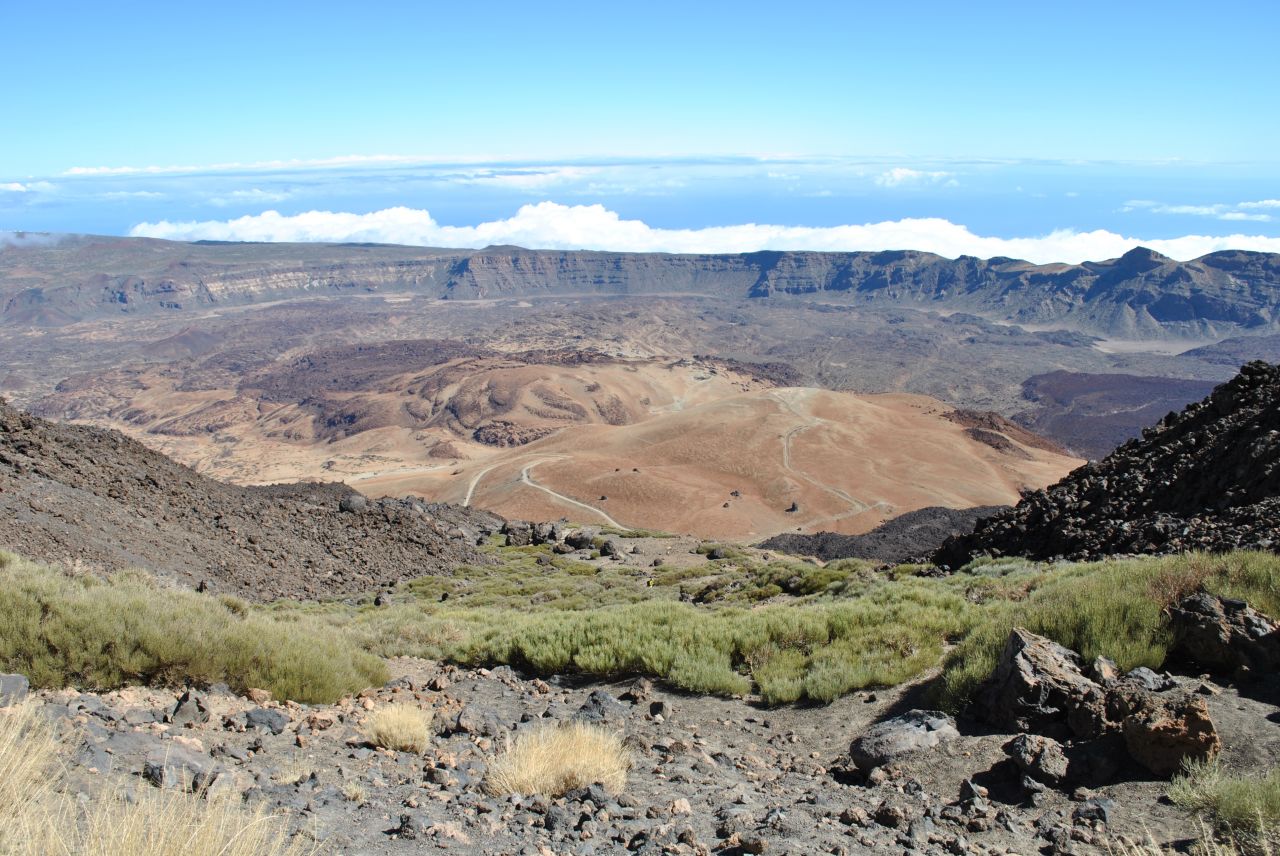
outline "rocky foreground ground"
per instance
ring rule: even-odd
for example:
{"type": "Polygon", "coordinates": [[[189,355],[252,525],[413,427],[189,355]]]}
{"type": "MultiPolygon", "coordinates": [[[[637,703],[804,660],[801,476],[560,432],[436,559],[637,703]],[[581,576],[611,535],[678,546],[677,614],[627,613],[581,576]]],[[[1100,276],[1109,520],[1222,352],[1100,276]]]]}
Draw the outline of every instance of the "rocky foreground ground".
{"type": "MultiPolygon", "coordinates": [[[[1280,654],[1276,639],[1249,642],[1247,628],[1267,619],[1211,598],[1187,607],[1179,649],[1235,673],[1234,683],[1194,674],[1108,674],[1105,660],[1084,668],[1072,654],[1039,637],[1016,633],[968,719],[920,710],[922,684],[849,696],[829,706],[766,709],[751,701],[675,694],[644,680],[591,685],[523,677],[509,668],[468,669],[415,659],[392,660],[393,680],[329,707],[276,702],[259,690],[240,697],[218,686],[180,693],[141,687],[100,694],[64,690],[35,692],[47,716],[60,724],[72,753],[65,786],[93,800],[110,787],[202,788],[281,812],[298,834],[320,841],[330,853],[409,853],[430,849],[472,854],[930,853],[971,854],[1106,852],[1128,840],[1183,844],[1198,834],[1194,820],[1166,799],[1168,765],[1204,749],[1217,750],[1228,769],[1257,773],[1280,762],[1280,683],[1273,668],[1249,677],[1280,654]],[[583,719],[623,735],[633,763],[626,787],[614,794],[594,785],[554,798],[541,795],[491,796],[483,785],[494,758],[531,729],[583,719]],[[370,713],[398,701],[433,711],[435,737],[422,754],[375,748],[364,731],[370,713]],[[1119,702],[1127,718],[1112,722],[1119,702]]],[[[26,695],[21,677],[0,680],[0,706],[26,695]]]]}

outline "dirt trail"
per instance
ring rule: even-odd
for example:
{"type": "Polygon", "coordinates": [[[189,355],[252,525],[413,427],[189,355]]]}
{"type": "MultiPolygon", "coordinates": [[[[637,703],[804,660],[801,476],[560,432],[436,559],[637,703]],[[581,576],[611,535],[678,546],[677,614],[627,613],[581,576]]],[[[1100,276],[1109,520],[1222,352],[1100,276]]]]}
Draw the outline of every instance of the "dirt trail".
{"type": "Polygon", "coordinates": [[[557,456],[553,458],[544,458],[525,465],[521,471],[520,481],[524,484],[537,489],[546,493],[559,501],[590,511],[600,516],[607,524],[622,529],[630,528],[620,523],[600,509],[559,493],[533,480],[530,475],[532,468],[549,460],[559,459],[566,456],[557,456]]]}
{"type": "Polygon", "coordinates": [[[769,392],[770,396],[794,415],[806,423],[791,429],[783,436],[782,457],[783,468],[800,479],[848,504],[851,508],[848,512],[832,515],[809,521],[807,525],[814,526],[862,513],[873,508],[886,506],[884,503],[869,504],[860,500],[843,490],[829,485],[794,467],[791,461],[791,442],[800,433],[823,424],[823,420],[802,411],[798,405],[812,397],[813,389],[801,390],[798,402],[793,402],[781,392],[769,392]]]}

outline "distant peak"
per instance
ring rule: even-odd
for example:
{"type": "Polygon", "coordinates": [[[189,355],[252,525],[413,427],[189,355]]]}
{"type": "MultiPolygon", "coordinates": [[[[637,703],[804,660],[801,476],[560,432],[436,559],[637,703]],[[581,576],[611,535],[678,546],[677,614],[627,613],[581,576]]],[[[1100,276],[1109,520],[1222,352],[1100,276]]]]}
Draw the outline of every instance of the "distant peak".
{"type": "Polygon", "coordinates": [[[1149,248],[1138,246],[1122,255],[1116,265],[1127,270],[1142,271],[1149,270],[1173,261],[1173,260],[1149,248]]]}

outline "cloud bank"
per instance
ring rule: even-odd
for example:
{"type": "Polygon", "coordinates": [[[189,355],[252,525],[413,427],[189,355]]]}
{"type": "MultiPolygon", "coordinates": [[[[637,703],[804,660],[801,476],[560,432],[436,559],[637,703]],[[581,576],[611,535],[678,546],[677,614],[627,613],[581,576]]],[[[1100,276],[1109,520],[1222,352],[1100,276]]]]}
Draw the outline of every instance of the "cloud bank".
{"type": "Polygon", "coordinates": [[[287,216],[273,210],[223,221],[175,222],[143,222],[132,228],[130,235],[178,240],[210,240],[276,242],[370,242],[439,247],[476,248],[502,243],[530,248],[686,253],[734,253],[767,250],[864,251],[915,249],[953,258],[964,254],[984,258],[1004,256],[1042,263],[1112,259],[1141,244],[1176,259],[1187,260],[1218,250],[1233,249],[1280,252],[1280,237],[1238,234],[1227,236],[1186,235],[1178,238],[1145,240],[1105,230],[1082,232],[1063,228],[1040,236],[1007,238],[977,235],[964,226],[939,218],[912,218],[883,222],[822,227],[746,224],[687,229],[655,228],[640,220],[628,220],[599,204],[568,206],[549,202],[521,206],[514,216],[464,227],[438,224],[427,210],[397,207],[362,214],[319,210],[287,216]]]}

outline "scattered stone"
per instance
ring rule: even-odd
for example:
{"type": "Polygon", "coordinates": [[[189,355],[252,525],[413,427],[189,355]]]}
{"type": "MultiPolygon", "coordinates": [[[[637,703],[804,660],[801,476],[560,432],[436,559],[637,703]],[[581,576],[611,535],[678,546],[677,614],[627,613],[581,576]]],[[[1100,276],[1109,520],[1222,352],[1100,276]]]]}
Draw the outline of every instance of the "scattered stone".
{"type": "Polygon", "coordinates": [[[245,712],[246,727],[250,729],[261,729],[269,731],[273,734],[278,735],[282,733],[290,722],[289,716],[283,710],[258,707],[245,712]]]}

